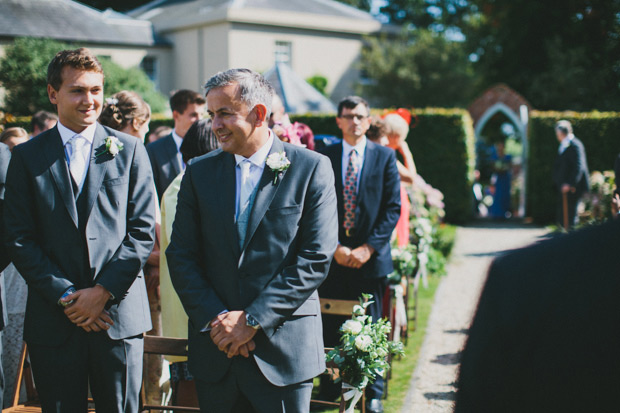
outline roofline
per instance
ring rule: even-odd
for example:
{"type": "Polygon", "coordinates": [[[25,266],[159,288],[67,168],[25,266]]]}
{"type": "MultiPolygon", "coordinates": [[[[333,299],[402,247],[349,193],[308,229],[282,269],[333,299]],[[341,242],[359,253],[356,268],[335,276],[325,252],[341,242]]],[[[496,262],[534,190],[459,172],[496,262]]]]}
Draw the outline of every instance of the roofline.
{"type": "Polygon", "coordinates": [[[348,17],[330,16],[322,16],[305,13],[280,11],[280,18],[274,22],[273,12],[261,9],[249,8],[240,9],[236,8],[221,9],[215,9],[207,15],[193,16],[181,22],[153,23],[157,32],[163,34],[190,28],[227,23],[241,23],[269,27],[282,27],[326,32],[365,35],[387,31],[388,27],[376,19],[353,19],[348,17]]]}

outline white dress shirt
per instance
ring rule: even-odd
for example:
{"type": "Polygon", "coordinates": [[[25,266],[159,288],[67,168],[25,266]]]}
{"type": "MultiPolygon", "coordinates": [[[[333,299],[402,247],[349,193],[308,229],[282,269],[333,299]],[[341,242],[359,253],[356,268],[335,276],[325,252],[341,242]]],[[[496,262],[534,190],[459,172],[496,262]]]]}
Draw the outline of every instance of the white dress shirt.
{"type": "Polygon", "coordinates": [[[68,144],[70,139],[78,135],[84,138],[85,142],[82,148],[82,156],[84,157],[85,167],[82,179],[82,182],[76,182],[81,192],[87,174],[91,158],[94,135],[97,127],[96,123],[89,126],[81,132],[77,133],[67,128],[58,120],[57,126],[65,151],[67,161],[68,165],[72,156],[72,146],[68,144]]]}
{"type": "Polygon", "coordinates": [[[238,216],[239,210],[239,203],[241,191],[242,174],[240,165],[245,159],[249,160],[251,164],[250,171],[250,176],[249,178],[253,189],[258,184],[263,173],[266,164],[266,160],[272,147],[274,140],[274,136],[270,129],[269,131],[269,137],[266,143],[256,152],[249,158],[246,158],[240,155],[235,154],[236,166],[235,170],[236,176],[236,211],[235,216],[238,216]]]}
{"type": "Polygon", "coordinates": [[[575,136],[574,134],[569,134],[566,138],[561,141],[563,142],[561,142],[558,150],[560,155],[564,153],[564,152],[570,145],[575,136]]]}
{"type": "Polygon", "coordinates": [[[356,149],[358,156],[357,168],[358,167],[357,181],[357,185],[356,192],[359,192],[360,179],[363,166],[365,158],[365,152],[367,144],[367,138],[364,136],[357,145],[353,146],[343,140],[342,143],[343,147],[342,160],[342,182],[344,186],[346,183],[346,174],[350,159],[351,150],[356,149]]]}
{"type": "Polygon", "coordinates": [[[181,167],[181,171],[184,171],[186,166],[184,162],[183,161],[182,155],[180,152],[180,148],[182,144],[183,140],[183,138],[178,135],[174,129],[173,128],[172,135],[177,148],[177,156],[179,163],[181,167]]]}

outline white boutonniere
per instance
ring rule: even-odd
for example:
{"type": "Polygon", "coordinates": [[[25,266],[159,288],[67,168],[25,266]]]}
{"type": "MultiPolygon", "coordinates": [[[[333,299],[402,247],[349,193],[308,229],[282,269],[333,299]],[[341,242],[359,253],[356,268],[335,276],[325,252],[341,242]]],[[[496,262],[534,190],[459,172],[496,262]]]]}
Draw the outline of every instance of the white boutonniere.
{"type": "Polygon", "coordinates": [[[277,184],[278,178],[282,177],[284,171],[285,171],[290,167],[291,163],[287,157],[286,158],[286,153],[282,151],[282,152],[273,153],[269,155],[266,161],[267,166],[273,171],[275,175],[274,180],[274,185],[277,184]]]}
{"type": "Polygon", "coordinates": [[[113,136],[108,136],[105,141],[105,150],[97,155],[97,157],[102,155],[108,152],[114,158],[118,153],[124,149],[124,145],[117,137],[113,136]]]}

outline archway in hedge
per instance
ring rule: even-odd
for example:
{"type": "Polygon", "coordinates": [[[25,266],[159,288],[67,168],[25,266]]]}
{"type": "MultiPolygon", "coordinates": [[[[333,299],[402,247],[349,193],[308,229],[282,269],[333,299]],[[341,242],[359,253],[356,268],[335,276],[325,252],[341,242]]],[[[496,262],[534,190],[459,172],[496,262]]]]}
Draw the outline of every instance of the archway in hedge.
{"type": "Polygon", "coordinates": [[[518,200],[518,205],[514,205],[515,216],[525,217],[526,193],[526,186],[528,151],[527,126],[529,113],[532,108],[530,104],[525,98],[505,84],[497,84],[488,89],[469,106],[468,110],[473,120],[477,146],[486,144],[483,134],[486,126],[500,115],[514,126],[514,137],[521,143],[521,158],[520,179],[517,180],[519,193],[518,200]]]}

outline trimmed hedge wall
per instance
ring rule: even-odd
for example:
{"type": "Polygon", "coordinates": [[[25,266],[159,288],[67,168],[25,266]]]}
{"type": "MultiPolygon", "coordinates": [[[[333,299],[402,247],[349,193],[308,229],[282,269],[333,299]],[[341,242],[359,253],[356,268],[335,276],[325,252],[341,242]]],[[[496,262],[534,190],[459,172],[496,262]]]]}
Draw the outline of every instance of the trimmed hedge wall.
{"type": "MultiPolygon", "coordinates": [[[[473,172],[475,167],[475,137],[471,118],[467,111],[458,109],[438,109],[429,108],[414,111],[417,117],[417,125],[410,131],[408,142],[414,157],[418,171],[427,182],[443,192],[445,197],[446,213],[446,219],[453,223],[462,223],[471,219],[473,210],[472,195],[473,172]]],[[[292,120],[302,122],[310,126],[314,133],[341,136],[333,116],[322,116],[308,115],[292,117],[292,120]]]]}
{"type": "MultiPolygon", "coordinates": [[[[418,171],[427,182],[443,192],[445,197],[446,219],[453,223],[462,223],[471,219],[473,210],[472,193],[473,172],[475,167],[475,138],[471,119],[467,111],[459,109],[438,109],[429,108],[414,111],[418,119],[415,128],[411,129],[408,140],[418,171]]],[[[333,115],[303,115],[305,116],[291,116],[291,120],[305,123],[317,134],[341,136],[333,115]]],[[[173,120],[154,114],[149,125],[151,130],[163,125],[173,127],[173,120]]],[[[19,118],[14,122],[5,126],[21,126],[29,129],[30,118],[19,118]]]]}
{"type": "Polygon", "coordinates": [[[563,119],[570,121],[573,125],[574,133],[583,143],[586,149],[588,165],[591,172],[596,170],[601,171],[612,170],[616,158],[620,152],[620,112],[543,112],[533,111],[530,118],[528,135],[529,147],[529,158],[527,188],[527,207],[528,215],[532,217],[537,224],[548,224],[555,221],[557,196],[552,180],[552,172],[558,149],[558,143],[555,136],[554,125],[558,120],[563,119]]]}

